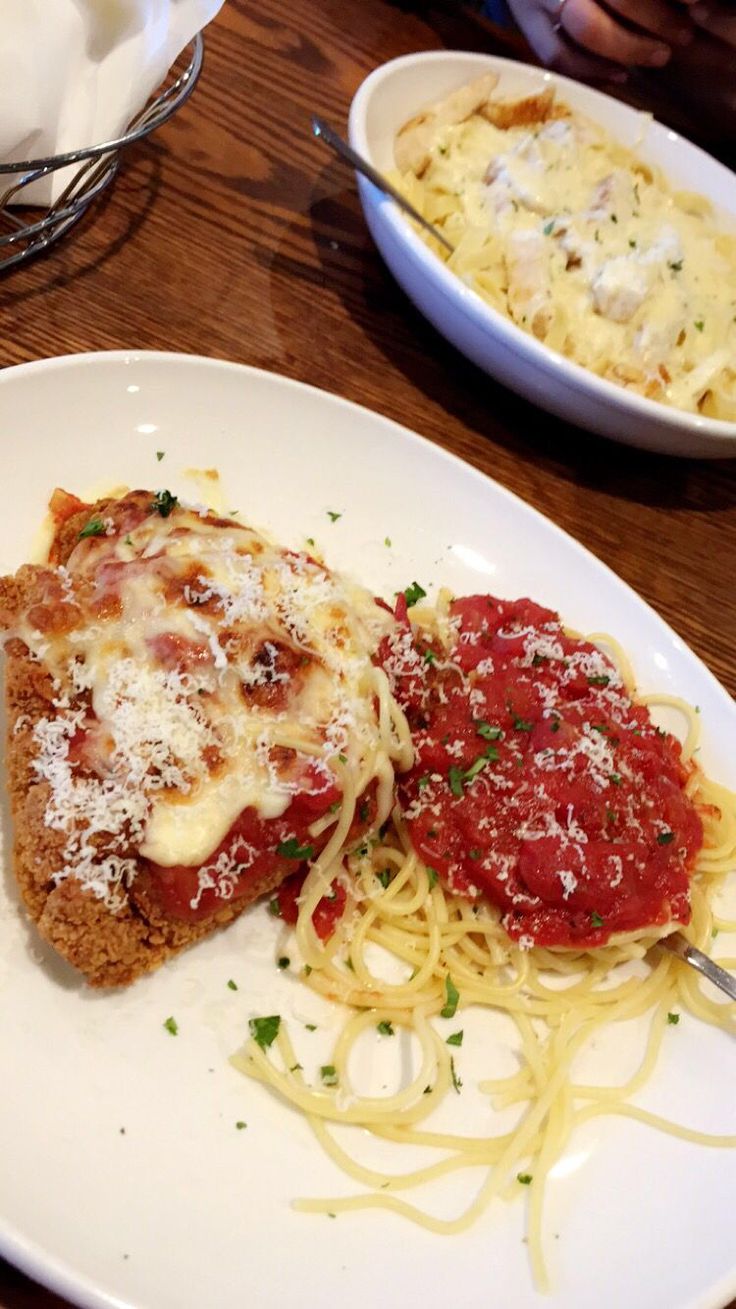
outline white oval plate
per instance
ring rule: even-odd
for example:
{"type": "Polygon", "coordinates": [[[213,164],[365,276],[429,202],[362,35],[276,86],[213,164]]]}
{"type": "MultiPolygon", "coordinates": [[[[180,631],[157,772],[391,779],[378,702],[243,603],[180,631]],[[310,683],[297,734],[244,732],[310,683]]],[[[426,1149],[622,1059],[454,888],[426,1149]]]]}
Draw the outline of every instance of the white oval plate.
{"type": "MultiPolygon", "coordinates": [[[[685,413],[625,390],[557,354],[494,309],[445,266],[420,237],[394,203],[363,177],[357,179],[365,217],[374,239],[391,272],[421,312],[454,345],[487,372],[528,399],[575,424],[630,445],[674,455],[712,458],[736,456],[736,424],[685,413]]],[[[626,105],[591,88],[539,68],[492,56],[451,51],[436,51],[397,58],[372,72],[357,91],[350,110],[349,133],[352,146],[384,174],[395,170],[394,143],[396,131],[418,111],[488,70],[499,73],[502,94],[521,95],[553,82],[568,105],[601,124],[615,138],[631,148],[683,189],[696,190],[712,201],[725,226],[732,229],[736,218],[736,176],[686,139],[626,105]]]]}
{"type": "MultiPolygon", "coordinates": [[[[523,1233],[524,1203],[495,1207],[467,1235],[440,1238],[380,1212],[314,1218],[290,1210],[293,1196],[352,1192],[353,1187],[322,1154],[304,1121],[225,1062],[245,1037],[250,1015],[278,1013],[322,1024],[312,1040],[328,1042],[335,1023],[297,981],[276,969],[278,925],[260,906],[232,927],[121,994],[93,994],[43,948],[24,921],[8,870],[0,880],[0,1251],[47,1285],[93,1309],[226,1309],[230,1306],[385,1309],[505,1306],[596,1309],[718,1309],[736,1289],[733,1230],[736,1153],[700,1149],[619,1120],[600,1120],[574,1139],[550,1182],[546,1241],[556,1293],[543,1300],[532,1290],[523,1233]],[[175,1039],[162,1026],[169,1015],[180,1025],[175,1039]]],[[[350,570],[384,596],[411,582],[534,597],[561,610],[575,628],[616,632],[632,654],[642,687],[677,690],[702,707],[706,764],[736,787],[736,708],[710,674],[669,628],[607,569],[536,512],[466,465],[391,422],[318,391],[244,367],[184,356],[115,354],[77,357],[24,366],[0,375],[0,421],[11,475],[0,521],[0,568],[6,572],[27,558],[50,491],[57,484],[82,492],[123,482],[204,497],[185,469],[217,466],[227,489],[226,505],[295,546],[314,536],[331,564],[350,570]]],[[[733,1048],[724,1036],[684,1017],[670,1036],[643,1104],[706,1129],[736,1132],[733,1048]]],[[[466,1090],[449,1105],[456,1131],[471,1127],[478,1113],[472,1085],[504,1056],[467,1040],[456,1058],[466,1090]]],[[[468,1175],[427,1198],[438,1212],[455,1212],[478,1180],[468,1175]]],[[[609,1073],[622,1070],[635,1034],[622,1030],[604,1060],[609,1073]]],[[[382,1160],[389,1169],[403,1167],[389,1146],[382,1160]]]]}

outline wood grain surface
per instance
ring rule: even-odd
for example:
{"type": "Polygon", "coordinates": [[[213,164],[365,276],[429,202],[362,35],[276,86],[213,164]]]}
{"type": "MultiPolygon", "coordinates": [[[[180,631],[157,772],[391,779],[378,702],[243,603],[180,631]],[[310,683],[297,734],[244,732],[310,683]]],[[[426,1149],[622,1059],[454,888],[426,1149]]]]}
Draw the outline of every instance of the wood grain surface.
{"type": "MultiPolygon", "coordinates": [[[[3,366],[78,351],[124,348],[163,349],[221,357],[273,370],[343,395],[405,424],[489,474],[554,520],[608,564],[654,606],[704,660],[732,694],[736,691],[736,587],[736,462],[697,463],[644,454],[574,430],[506,391],[459,356],[420,318],[387,274],[364,228],[352,178],[309,134],[309,114],[316,110],[343,129],[351,97],[366,73],[389,57],[444,46],[505,52],[521,47],[456,5],[402,4],[373,0],[229,0],[208,32],[204,74],[188,106],[151,140],[131,150],[115,186],[70,238],[47,256],[0,279],[0,356],[3,366]]],[[[0,1261],[0,1309],[63,1309],[63,1302],[0,1261]]]]}

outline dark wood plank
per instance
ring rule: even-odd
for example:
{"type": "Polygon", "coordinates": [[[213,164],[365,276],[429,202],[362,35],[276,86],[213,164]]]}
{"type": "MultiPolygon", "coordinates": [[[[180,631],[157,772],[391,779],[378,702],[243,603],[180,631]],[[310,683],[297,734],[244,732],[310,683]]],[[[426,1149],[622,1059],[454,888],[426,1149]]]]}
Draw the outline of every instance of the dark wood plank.
{"type": "MultiPolygon", "coordinates": [[[[1,360],[6,365],[68,352],[118,348],[170,349],[219,356],[275,370],[347,396],[410,426],[490,475],[547,514],[608,564],[646,598],[702,657],[731,693],[736,692],[736,590],[731,583],[736,551],[736,463],[678,462],[628,449],[573,430],[508,393],[456,354],[413,310],[384,269],[364,228],[352,179],[309,135],[309,114],[316,109],[343,128],[351,97],[367,71],[392,56],[442,45],[520,52],[522,45],[454,5],[328,0],[229,0],[208,33],[204,78],[186,109],[151,141],[133,149],[113,190],[69,240],[45,258],[0,281],[1,360]]],[[[0,1261],[0,1309],[60,1309],[63,1304],[0,1261]]]]}

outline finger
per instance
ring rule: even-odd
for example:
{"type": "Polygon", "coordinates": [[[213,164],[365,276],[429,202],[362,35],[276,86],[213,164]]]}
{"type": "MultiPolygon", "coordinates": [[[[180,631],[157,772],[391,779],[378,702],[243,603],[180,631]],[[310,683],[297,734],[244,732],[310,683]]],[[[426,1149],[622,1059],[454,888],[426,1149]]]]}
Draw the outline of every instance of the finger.
{"type": "Polygon", "coordinates": [[[593,0],[567,0],[560,12],[560,22],[565,32],[576,44],[593,53],[625,65],[660,67],[667,63],[671,55],[670,47],[655,39],[634,33],[623,27],[593,0]]]}
{"type": "Polygon", "coordinates": [[[616,14],[643,31],[663,38],[665,42],[685,45],[693,41],[694,29],[686,11],[678,12],[678,8],[664,0],[605,0],[609,9],[614,10],[616,14]]]}
{"type": "Polygon", "coordinates": [[[733,9],[726,9],[716,5],[696,3],[691,11],[694,22],[711,34],[732,45],[736,45],[736,14],[733,9]]]}
{"type": "Polygon", "coordinates": [[[509,7],[517,24],[529,44],[543,64],[563,74],[579,80],[604,82],[611,81],[620,83],[627,80],[627,74],[621,67],[610,61],[596,58],[575,48],[556,27],[550,14],[540,7],[529,4],[529,0],[509,0],[509,7]]]}

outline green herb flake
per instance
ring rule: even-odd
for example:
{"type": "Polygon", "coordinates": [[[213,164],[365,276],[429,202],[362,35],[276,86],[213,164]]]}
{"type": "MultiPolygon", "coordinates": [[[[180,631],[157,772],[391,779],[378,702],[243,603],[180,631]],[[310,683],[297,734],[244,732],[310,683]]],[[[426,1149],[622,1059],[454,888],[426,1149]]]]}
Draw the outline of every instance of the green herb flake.
{"type": "Polygon", "coordinates": [[[268,904],[268,911],[272,916],[280,918],[282,915],[278,897],[273,897],[268,904]]]}
{"type": "Polygon", "coordinates": [[[151,502],[150,507],[151,512],[157,512],[163,518],[168,518],[178,503],[178,497],[174,495],[168,490],[162,490],[157,492],[155,499],[151,502]]]}
{"type": "Polygon", "coordinates": [[[232,979],[227,980],[227,986],[230,990],[235,991],[239,990],[237,983],[232,979]]]}
{"type": "Polygon", "coordinates": [[[292,837],[285,841],[280,842],[277,846],[277,854],[284,857],[300,861],[311,858],[314,852],[314,847],[310,843],[301,847],[296,837],[292,837]]]}
{"type": "Polygon", "coordinates": [[[668,265],[671,271],[676,272],[681,272],[683,265],[683,259],[671,262],[668,265]]]}
{"type": "Polygon", "coordinates": [[[534,725],[532,721],[526,720],[515,714],[513,716],[513,725],[515,730],[526,732],[531,732],[534,725]]]}
{"type": "Polygon", "coordinates": [[[391,881],[391,872],[389,868],[385,868],[380,872],[375,875],[383,888],[386,889],[391,881]]]}
{"type": "Polygon", "coordinates": [[[342,513],[334,511],[328,510],[327,515],[331,522],[336,522],[342,517],[342,513]]]}
{"type": "Polygon", "coordinates": [[[438,881],[438,872],[433,866],[426,866],[426,869],[430,891],[435,887],[438,881]]]}
{"type": "Polygon", "coordinates": [[[503,738],[503,730],[498,726],[492,725],[482,719],[474,723],[476,734],[488,741],[495,741],[503,738]]]}
{"type": "Polygon", "coordinates": [[[702,333],[704,329],[704,319],[699,319],[694,322],[694,326],[696,330],[702,333]]]}
{"type": "Polygon", "coordinates": [[[177,1036],[179,1031],[177,1021],[171,1016],[164,1021],[163,1026],[172,1036],[177,1036]]]}
{"type": "Polygon", "coordinates": [[[617,812],[610,809],[606,809],[606,817],[608,822],[612,823],[616,822],[617,818],[617,812]]]}
{"type": "Polygon", "coordinates": [[[430,778],[429,773],[419,778],[417,782],[417,787],[419,791],[424,790],[428,786],[430,782],[430,778]]]}
{"type": "Polygon", "coordinates": [[[431,648],[427,648],[424,652],[423,657],[425,664],[430,665],[434,664],[437,660],[437,656],[431,648]]]}
{"type": "Polygon", "coordinates": [[[78,539],[84,539],[105,534],[106,530],[105,526],[101,519],[97,518],[91,518],[78,534],[78,539]]]}
{"type": "Polygon", "coordinates": [[[309,977],[314,968],[309,964],[305,964],[303,967],[303,973],[305,977],[309,977]]]}
{"type": "Polygon", "coordinates": [[[337,757],[339,762],[344,765],[348,763],[347,756],[343,753],[339,753],[337,757]]]}
{"type": "Polygon", "coordinates": [[[392,1023],[386,1019],[377,1024],[377,1030],[380,1035],[385,1036],[394,1036],[395,1032],[392,1023]]]}
{"type": "Polygon", "coordinates": [[[616,773],[612,773],[609,779],[611,783],[616,786],[620,786],[622,782],[622,778],[620,774],[616,773]]]}
{"type": "Polygon", "coordinates": [[[447,1037],[446,1042],[449,1045],[456,1047],[462,1046],[463,1040],[464,1030],[462,1029],[447,1037]]]}
{"type": "Polygon", "coordinates": [[[134,544],[130,534],[127,534],[124,540],[125,544],[132,548],[134,544]]]}
{"type": "Polygon", "coordinates": [[[247,1128],[247,1123],[242,1120],[238,1120],[235,1124],[236,1129],[240,1131],[247,1128]]]}
{"type": "Polygon", "coordinates": [[[450,1061],[450,1066],[453,1086],[458,1095],[463,1084],[462,1079],[457,1074],[455,1067],[454,1059],[451,1056],[450,1061]]]}
{"type": "Polygon", "coordinates": [[[391,548],[392,544],[391,538],[387,536],[384,539],[384,544],[387,548],[391,548]]]}
{"type": "Polygon", "coordinates": [[[604,687],[609,685],[610,681],[610,676],[601,674],[599,675],[592,675],[587,677],[587,682],[589,686],[599,686],[604,687]]]}
{"type": "Polygon", "coordinates": [[[254,1018],[249,1020],[249,1028],[251,1035],[261,1049],[266,1050],[273,1042],[278,1034],[281,1020],[279,1015],[254,1018]]]}
{"type": "Polygon", "coordinates": [[[453,764],[448,771],[448,783],[452,794],[458,798],[462,797],[463,793],[463,780],[465,775],[462,769],[453,764]]]}
{"type": "Polygon", "coordinates": [[[447,1018],[451,1018],[455,1015],[460,997],[457,989],[454,984],[450,975],[448,974],[445,980],[445,985],[446,1003],[440,1012],[442,1017],[447,1018]]]}
{"type": "Polygon", "coordinates": [[[165,455],[165,451],[157,450],[156,453],[156,458],[158,462],[161,462],[165,455]]]}
{"type": "Polygon", "coordinates": [[[312,1023],[308,1023],[304,1025],[307,1031],[313,1032],[317,1030],[317,1025],[312,1023]]]}
{"type": "Polygon", "coordinates": [[[668,1012],[667,1017],[667,1023],[670,1025],[677,1025],[680,1020],[680,1014],[675,1012],[668,1012]]]}
{"type": "Polygon", "coordinates": [[[600,914],[593,910],[590,917],[591,923],[594,928],[598,928],[603,927],[604,921],[600,914]]]}
{"type": "Polygon", "coordinates": [[[551,721],[550,728],[551,732],[555,733],[559,731],[560,727],[560,719],[556,718],[551,721]]]}
{"type": "Polygon", "coordinates": [[[280,970],[284,970],[289,968],[290,964],[290,958],[287,956],[280,956],[277,962],[277,965],[280,970]]]}
{"type": "Polygon", "coordinates": [[[533,1179],[532,1175],[528,1173],[517,1173],[517,1181],[522,1185],[526,1186],[530,1185],[533,1179]]]}
{"type": "Polygon", "coordinates": [[[553,219],[545,223],[543,227],[543,233],[548,236],[552,234],[555,224],[555,220],[553,219]]]}
{"type": "Polygon", "coordinates": [[[656,839],[658,844],[663,846],[671,843],[674,839],[674,831],[663,831],[658,834],[656,839]]]}
{"type": "Polygon", "coordinates": [[[629,246],[631,249],[635,249],[637,247],[637,243],[635,239],[631,238],[630,238],[628,242],[629,246]]]}
{"type": "Polygon", "coordinates": [[[338,1083],[338,1075],[335,1066],[331,1065],[323,1065],[320,1069],[321,1078],[325,1086],[336,1086],[338,1083]]]}
{"type": "Polygon", "coordinates": [[[615,224],[619,223],[618,222],[618,218],[616,214],[612,213],[610,216],[610,220],[615,224]]]}
{"type": "Polygon", "coordinates": [[[468,852],[468,856],[472,861],[477,861],[481,858],[482,854],[481,849],[477,848],[471,848],[468,852]]]}
{"type": "Polygon", "coordinates": [[[408,587],[403,592],[408,607],[412,607],[417,604],[419,600],[425,598],[427,593],[418,582],[415,581],[408,587]]]}

